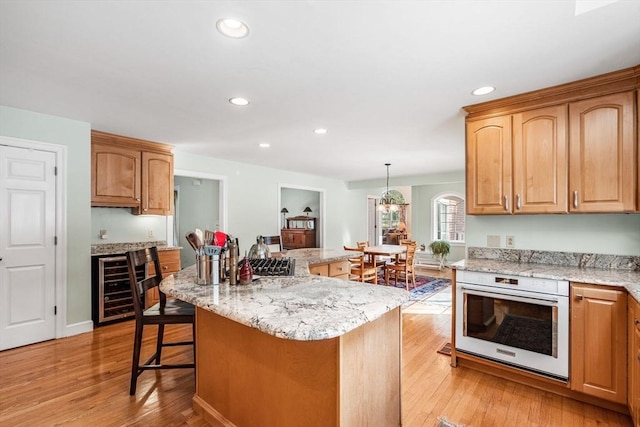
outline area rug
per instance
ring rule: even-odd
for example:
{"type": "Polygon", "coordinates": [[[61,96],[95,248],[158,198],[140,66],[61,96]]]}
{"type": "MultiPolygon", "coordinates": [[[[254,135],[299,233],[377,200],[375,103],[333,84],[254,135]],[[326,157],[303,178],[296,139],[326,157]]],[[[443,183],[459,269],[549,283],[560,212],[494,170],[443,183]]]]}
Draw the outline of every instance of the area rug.
{"type": "MultiPolygon", "coordinates": [[[[416,288],[410,288],[410,301],[413,302],[419,301],[450,285],[450,280],[445,278],[436,278],[428,276],[416,275],[416,288]]],[[[384,273],[380,273],[378,277],[378,285],[385,285],[384,278],[384,273]]],[[[391,286],[394,286],[398,288],[405,288],[405,284],[399,281],[395,286],[390,278],[391,286]]]]}
{"type": "Polygon", "coordinates": [[[494,342],[543,354],[552,355],[552,329],[551,322],[539,319],[517,316],[510,314],[506,314],[502,322],[492,340],[494,342]]]}

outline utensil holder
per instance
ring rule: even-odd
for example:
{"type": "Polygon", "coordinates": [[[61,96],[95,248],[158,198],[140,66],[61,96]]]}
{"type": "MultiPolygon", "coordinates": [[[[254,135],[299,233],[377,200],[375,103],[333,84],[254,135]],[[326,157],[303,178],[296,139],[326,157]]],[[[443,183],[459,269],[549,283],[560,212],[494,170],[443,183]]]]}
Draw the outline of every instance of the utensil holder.
{"type": "Polygon", "coordinates": [[[202,285],[212,284],[211,267],[212,261],[210,256],[202,254],[196,254],[196,276],[197,284],[202,285]]]}

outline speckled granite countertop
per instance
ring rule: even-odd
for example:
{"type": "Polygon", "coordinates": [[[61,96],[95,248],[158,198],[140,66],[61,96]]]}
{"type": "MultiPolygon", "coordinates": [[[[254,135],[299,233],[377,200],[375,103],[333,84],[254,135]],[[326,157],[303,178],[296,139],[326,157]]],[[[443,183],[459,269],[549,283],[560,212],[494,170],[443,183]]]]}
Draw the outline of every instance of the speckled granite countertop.
{"type": "Polygon", "coordinates": [[[280,338],[304,341],[335,338],[374,320],[409,300],[409,293],[401,289],[309,275],[307,265],[344,259],[349,256],[350,252],[320,249],[289,250],[285,256],[296,259],[296,275],[292,277],[263,277],[248,285],[231,286],[226,282],[219,285],[197,285],[195,266],[189,267],[163,280],[160,287],[163,292],[234,321],[280,338]]]}
{"type": "Polygon", "coordinates": [[[129,251],[134,250],[142,249],[150,247],[157,246],[159,251],[178,249],[182,249],[182,247],[176,246],[167,246],[166,241],[149,241],[147,242],[132,242],[118,243],[96,244],[91,245],[91,255],[94,256],[110,255],[123,254],[129,251]]]}
{"type": "Polygon", "coordinates": [[[455,269],[495,273],[562,280],[585,283],[624,287],[640,303],[640,271],[625,269],[611,269],[587,267],[533,263],[525,263],[492,259],[467,259],[454,263],[451,267],[455,269]]]}

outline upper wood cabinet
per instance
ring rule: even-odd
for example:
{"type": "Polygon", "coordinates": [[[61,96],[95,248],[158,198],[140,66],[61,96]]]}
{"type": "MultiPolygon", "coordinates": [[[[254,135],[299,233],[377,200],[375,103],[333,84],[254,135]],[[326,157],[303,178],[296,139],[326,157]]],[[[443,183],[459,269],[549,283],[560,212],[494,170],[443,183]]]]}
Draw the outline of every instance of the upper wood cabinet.
{"type": "Polygon", "coordinates": [[[571,389],[590,395],[618,403],[627,404],[627,290],[608,289],[602,286],[571,283],[571,321],[570,325],[571,337],[571,354],[570,375],[571,389]]]}
{"type": "Polygon", "coordinates": [[[640,160],[640,144],[636,127],[640,125],[636,104],[638,85],[640,78],[640,66],[580,81],[463,108],[467,111],[466,128],[466,158],[467,214],[505,214],[631,212],[640,209],[640,172],[637,165],[640,160]]]}
{"type": "Polygon", "coordinates": [[[96,131],[92,131],[91,164],[92,169],[91,186],[92,197],[91,202],[92,207],[131,207],[134,214],[172,215],[173,209],[173,154],[169,145],[150,142],[96,131]]]}
{"type": "Polygon", "coordinates": [[[471,214],[496,214],[567,213],[567,175],[566,106],[561,105],[526,111],[521,113],[467,122],[467,212],[471,214]]]}
{"type": "Polygon", "coordinates": [[[571,212],[627,212],[634,211],[636,207],[635,199],[636,195],[636,138],[634,134],[635,122],[634,102],[635,92],[625,92],[569,104],[570,132],[570,172],[571,212]]]}
{"type": "Polygon", "coordinates": [[[628,301],[628,364],[629,370],[628,393],[628,404],[630,412],[636,426],[640,426],[640,304],[634,300],[630,295],[628,301]]]}
{"type": "Polygon", "coordinates": [[[501,116],[477,121],[467,122],[466,171],[467,210],[468,214],[502,214],[511,212],[510,198],[512,193],[512,184],[511,173],[512,169],[511,150],[511,116],[501,116]]]}

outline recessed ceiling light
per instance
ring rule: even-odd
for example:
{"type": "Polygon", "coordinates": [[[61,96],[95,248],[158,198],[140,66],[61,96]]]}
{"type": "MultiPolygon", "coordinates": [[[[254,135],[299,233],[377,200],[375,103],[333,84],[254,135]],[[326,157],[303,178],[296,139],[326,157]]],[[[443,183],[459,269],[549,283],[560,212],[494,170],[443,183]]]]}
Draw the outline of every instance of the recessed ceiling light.
{"type": "Polygon", "coordinates": [[[482,95],[484,95],[493,92],[495,89],[495,87],[488,86],[484,86],[476,89],[472,91],[472,94],[477,96],[482,95]]]}
{"type": "Polygon", "coordinates": [[[226,19],[221,19],[216,22],[216,27],[219,32],[223,35],[230,38],[235,38],[237,39],[246,37],[249,33],[249,27],[243,22],[236,19],[230,18],[224,18],[226,19]]]}
{"type": "Polygon", "coordinates": [[[270,146],[270,144],[268,143],[261,143],[260,142],[259,147],[264,148],[269,148],[270,146]]]}
{"type": "Polygon", "coordinates": [[[314,130],[314,133],[321,135],[326,134],[328,132],[327,129],[322,128],[318,128],[314,130]]]}
{"type": "Polygon", "coordinates": [[[233,97],[235,98],[230,98],[229,101],[232,104],[238,106],[245,106],[249,104],[249,102],[247,99],[239,97],[233,97]]]}

